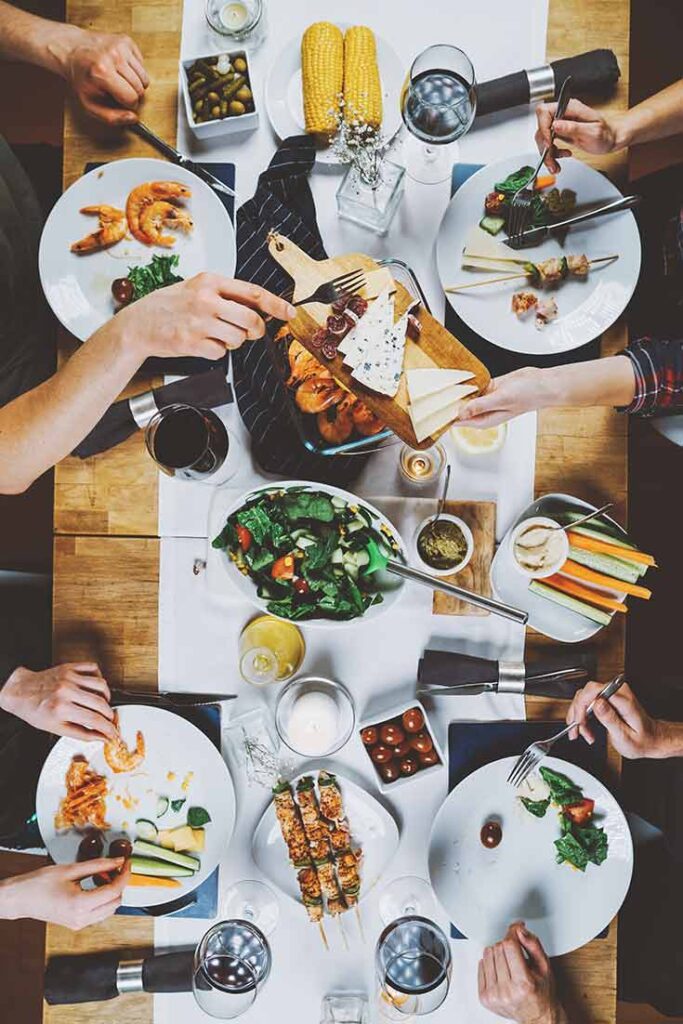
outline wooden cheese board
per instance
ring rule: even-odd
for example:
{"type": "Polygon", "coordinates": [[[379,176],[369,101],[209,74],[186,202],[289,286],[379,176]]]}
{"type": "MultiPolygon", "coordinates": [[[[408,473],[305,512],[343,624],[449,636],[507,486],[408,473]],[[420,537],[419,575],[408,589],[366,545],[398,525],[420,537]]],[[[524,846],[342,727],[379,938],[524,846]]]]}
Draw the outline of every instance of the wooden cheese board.
{"type": "MultiPolygon", "coordinates": [[[[409,399],[404,373],[397,394],[392,398],[376,393],[355,380],[339,353],[331,360],[323,360],[319,350],[310,343],[317,329],[325,324],[331,307],[320,303],[312,303],[298,308],[297,316],[289,324],[292,333],[303,346],[322,361],[341,385],[361,399],[398,437],[415,449],[428,448],[451,425],[418,443],[408,411],[409,399]]],[[[366,271],[367,287],[359,292],[364,298],[373,299],[384,286],[388,274],[369,256],[357,253],[316,261],[283,235],[272,233],[269,243],[269,253],[292,278],[294,283],[293,301],[297,301],[311,294],[321,285],[350,270],[361,269],[366,271]]],[[[491,376],[484,365],[421,305],[415,311],[422,328],[418,342],[406,338],[404,369],[437,368],[469,370],[474,376],[471,382],[482,392],[488,385],[491,376]]],[[[398,318],[415,303],[415,298],[401,282],[395,280],[395,314],[398,318]]]]}

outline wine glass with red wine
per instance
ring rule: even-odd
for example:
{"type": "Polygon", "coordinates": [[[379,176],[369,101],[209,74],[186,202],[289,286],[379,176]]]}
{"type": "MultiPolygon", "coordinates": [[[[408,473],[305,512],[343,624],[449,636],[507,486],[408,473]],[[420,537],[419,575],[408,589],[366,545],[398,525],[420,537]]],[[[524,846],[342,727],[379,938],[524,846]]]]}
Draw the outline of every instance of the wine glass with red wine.
{"type": "Polygon", "coordinates": [[[162,408],[154,416],[146,428],[145,438],[148,451],[160,469],[168,475],[186,480],[215,482],[217,475],[226,462],[230,447],[230,439],[227,429],[221,419],[211,410],[183,404],[174,404],[162,408]]]}
{"type": "Polygon", "coordinates": [[[409,134],[403,138],[406,172],[414,180],[424,183],[436,183],[448,179],[458,155],[457,140],[464,136],[471,127],[476,111],[476,80],[474,68],[467,54],[455,46],[440,44],[427,47],[413,62],[402,91],[401,104],[402,117],[409,134]]]}
{"type": "Polygon", "coordinates": [[[254,1002],[270,974],[272,962],[270,947],[263,933],[253,924],[245,920],[234,919],[218,922],[204,936],[197,947],[194,955],[193,976],[193,993],[197,1003],[206,1014],[218,1019],[232,1019],[246,1012],[254,1002]]]}

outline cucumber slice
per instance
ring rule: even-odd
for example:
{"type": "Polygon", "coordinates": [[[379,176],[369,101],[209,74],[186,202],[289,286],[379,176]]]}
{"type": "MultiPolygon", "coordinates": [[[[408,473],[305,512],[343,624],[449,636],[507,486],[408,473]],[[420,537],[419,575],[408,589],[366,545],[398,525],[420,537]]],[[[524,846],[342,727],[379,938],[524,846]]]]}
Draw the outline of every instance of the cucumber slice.
{"type": "Polygon", "coordinates": [[[367,525],[364,520],[357,518],[350,522],[347,526],[347,532],[350,534],[354,533],[367,527],[367,525]]]}
{"type": "Polygon", "coordinates": [[[135,855],[130,858],[131,873],[152,877],[186,877],[191,876],[196,872],[189,868],[151,858],[135,855]]]}
{"type": "Polygon", "coordinates": [[[169,799],[164,796],[159,796],[157,802],[156,818],[159,819],[165,814],[169,807],[169,799]]]}
{"type": "Polygon", "coordinates": [[[334,565],[338,565],[342,564],[344,560],[345,554],[341,547],[337,547],[333,552],[331,558],[331,563],[334,565]]]}
{"type": "Polygon", "coordinates": [[[316,540],[308,536],[302,536],[296,539],[296,545],[299,549],[304,550],[314,545],[318,542],[316,540]]]}
{"type": "Polygon", "coordinates": [[[612,616],[607,612],[594,607],[583,601],[556,589],[538,580],[532,580],[529,586],[529,591],[534,593],[541,597],[546,598],[568,609],[576,612],[601,625],[609,625],[612,616]]]}
{"type": "Polygon", "coordinates": [[[193,873],[200,867],[200,860],[187,854],[179,853],[143,840],[138,838],[133,845],[133,854],[145,858],[156,858],[174,865],[190,869],[193,873]]]}
{"type": "Polygon", "coordinates": [[[614,556],[588,551],[569,545],[569,558],[575,562],[614,578],[616,584],[619,580],[635,584],[641,575],[635,563],[631,563],[614,556]]]}
{"type": "MultiPolygon", "coordinates": [[[[613,539],[615,543],[630,547],[635,547],[624,539],[622,532],[615,524],[605,521],[598,517],[582,527],[577,527],[577,532],[583,532],[589,535],[593,534],[603,539],[607,536],[613,539]]],[[[553,517],[563,524],[569,524],[583,517],[584,512],[567,510],[558,514],[553,517]]]]}
{"type": "Polygon", "coordinates": [[[141,818],[136,820],[136,831],[139,838],[146,841],[155,842],[158,836],[158,830],[156,825],[150,820],[141,818]]]}
{"type": "Polygon", "coordinates": [[[479,226],[484,230],[491,235],[495,235],[499,233],[505,225],[505,218],[494,216],[484,216],[479,223],[479,226]]]}
{"type": "Polygon", "coordinates": [[[345,499],[338,496],[331,496],[331,502],[333,507],[339,510],[345,510],[347,507],[347,503],[345,499]]]}

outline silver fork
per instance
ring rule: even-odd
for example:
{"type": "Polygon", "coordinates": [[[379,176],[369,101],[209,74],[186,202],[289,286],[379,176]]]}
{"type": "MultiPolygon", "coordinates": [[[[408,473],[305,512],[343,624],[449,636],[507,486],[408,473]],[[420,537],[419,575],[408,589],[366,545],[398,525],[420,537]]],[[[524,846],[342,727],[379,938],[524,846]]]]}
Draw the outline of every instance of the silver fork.
{"type": "Polygon", "coordinates": [[[535,194],[534,186],[540,170],[543,165],[549,151],[553,145],[554,139],[552,127],[556,121],[563,117],[570,98],[569,87],[571,75],[564,79],[558,98],[556,109],[551,125],[550,142],[544,149],[532,176],[512,197],[508,222],[508,236],[513,245],[517,237],[523,233],[527,224],[531,207],[535,194]]]}
{"type": "Polygon", "coordinates": [[[357,293],[366,283],[365,272],[359,268],[340,275],[320,285],[315,291],[305,298],[292,302],[293,306],[298,306],[316,302],[327,304],[333,303],[345,295],[351,293],[357,293]]]}
{"type": "MultiPolygon", "coordinates": [[[[543,741],[538,741],[529,745],[515,763],[507,779],[514,788],[518,788],[539,765],[549,753],[554,744],[569,733],[578,723],[572,722],[558,733],[543,741]]],[[[601,698],[607,700],[620,689],[624,681],[624,674],[619,674],[601,690],[586,710],[586,716],[592,715],[595,702],[601,698]]]]}

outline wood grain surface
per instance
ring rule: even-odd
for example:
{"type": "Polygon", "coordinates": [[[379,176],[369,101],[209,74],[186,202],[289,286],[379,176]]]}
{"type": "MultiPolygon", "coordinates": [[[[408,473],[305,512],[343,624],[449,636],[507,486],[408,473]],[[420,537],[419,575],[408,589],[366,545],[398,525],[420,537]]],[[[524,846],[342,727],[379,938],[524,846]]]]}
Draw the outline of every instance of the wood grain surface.
{"type": "MultiPolygon", "coordinates": [[[[485,366],[437,320],[420,306],[417,313],[422,329],[418,343],[406,337],[404,360],[405,369],[445,367],[470,371],[474,376],[472,382],[484,391],[491,377],[485,366]]],[[[295,284],[294,301],[312,295],[319,286],[350,270],[364,269],[370,276],[379,269],[373,259],[363,254],[347,254],[317,262],[283,235],[274,235],[269,245],[270,254],[292,277],[295,284]]],[[[394,398],[379,394],[357,382],[338,354],[334,359],[324,362],[336,379],[365,403],[404,442],[417,449],[429,448],[447,427],[420,443],[416,439],[411,419],[407,412],[409,403],[405,372],[394,398]]],[[[298,307],[298,316],[289,324],[294,335],[317,359],[321,355],[311,341],[316,330],[325,323],[331,307],[318,303],[298,307]]],[[[414,297],[399,281],[395,281],[395,320],[414,304],[414,297]]]]}
{"type": "MultiPolygon", "coordinates": [[[[115,451],[82,463],[68,458],[56,469],[55,528],[62,536],[56,537],[54,598],[55,658],[98,655],[112,682],[154,686],[157,672],[157,597],[159,560],[156,474],[137,437],[115,451]]],[[[561,489],[595,502],[615,500],[615,517],[626,522],[626,420],[610,410],[593,410],[548,410],[539,416],[536,467],[536,494],[561,489]]],[[[143,117],[153,130],[171,141],[176,137],[177,67],[182,9],[182,0],[101,0],[67,0],[69,21],[101,31],[120,31],[135,35],[154,84],[144,102],[143,117]]],[[[605,46],[616,51],[623,75],[608,108],[624,109],[628,94],[629,0],[549,0],[548,59],[605,46]]],[[[572,1024],[614,1024],[616,1004],[616,926],[613,922],[606,939],[599,939],[555,963],[562,996],[569,1008],[572,1024]]],[[[86,162],[151,153],[142,141],[123,133],[94,129],[69,108],[66,115],[64,145],[64,185],[79,177],[86,162]]],[[[46,954],[118,948],[133,957],[153,943],[153,924],[145,919],[117,918],[79,934],[48,926],[46,954]]],[[[108,1003],[45,1009],[45,1024],[152,1024],[152,999],[147,996],[128,996],[108,1003]]],[[[624,624],[615,622],[596,637],[601,679],[624,666],[624,624]]],[[[563,717],[567,705],[538,698],[526,700],[529,718],[563,717]]],[[[620,182],[625,175],[625,154],[587,160],[620,182]]],[[[603,340],[604,354],[619,350],[627,341],[624,324],[615,326],[603,340]]],[[[551,645],[551,641],[529,632],[527,654],[551,645]]],[[[138,379],[133,390],[143,390],[149,382],[138,379]]]]}

